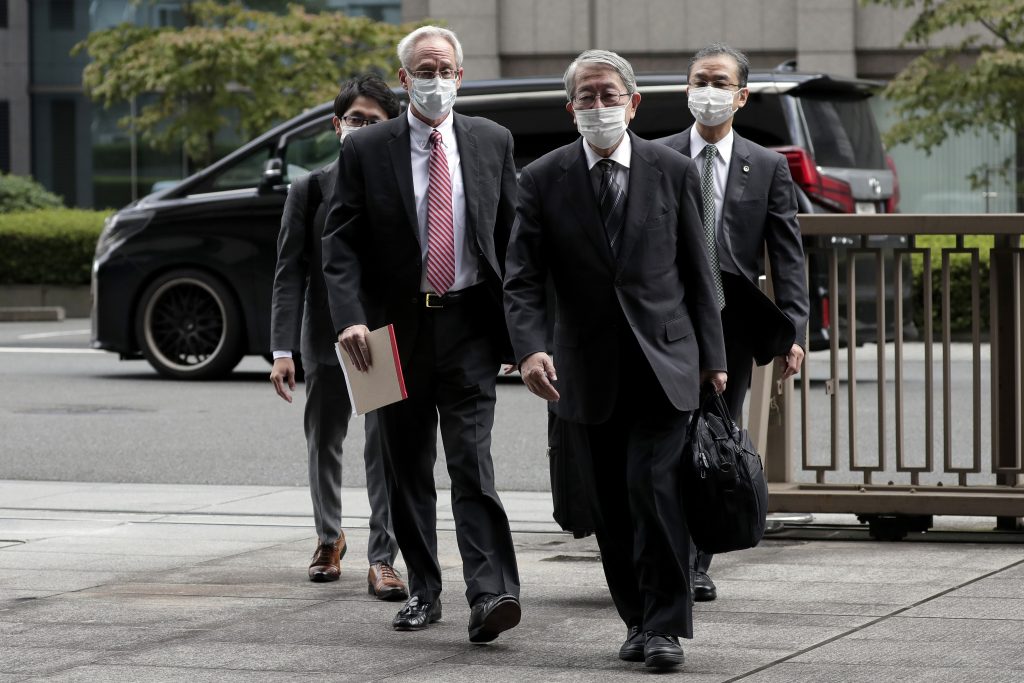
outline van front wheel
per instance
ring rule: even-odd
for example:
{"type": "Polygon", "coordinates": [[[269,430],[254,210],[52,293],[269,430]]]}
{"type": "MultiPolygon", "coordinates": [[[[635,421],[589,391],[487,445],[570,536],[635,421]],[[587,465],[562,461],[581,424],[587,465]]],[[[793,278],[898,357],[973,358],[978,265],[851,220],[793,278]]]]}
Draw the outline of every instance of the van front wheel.
{"type": "Polygon", "coordinates": [[[154,280],[143,293],[136,314],[136,333],[143,354],[150,364],[163,376],[178,379],[213,379],[228,374],[241,360],[242,320],[231,292],[217,279],[197,269],[168,272],[154,280]]]}

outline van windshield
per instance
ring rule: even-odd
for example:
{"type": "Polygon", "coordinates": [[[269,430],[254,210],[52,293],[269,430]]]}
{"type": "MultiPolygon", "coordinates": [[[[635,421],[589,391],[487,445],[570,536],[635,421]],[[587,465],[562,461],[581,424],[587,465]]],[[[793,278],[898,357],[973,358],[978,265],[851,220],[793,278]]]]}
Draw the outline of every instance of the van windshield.
{"type": "Polygon", "coordinates": [[[883,148],[871,109],[866,98],[839,98],[816,95],[804,95],[799,97],[811,142],[815,162],[822,167],[873,169],[887,169],[883,148]]]}

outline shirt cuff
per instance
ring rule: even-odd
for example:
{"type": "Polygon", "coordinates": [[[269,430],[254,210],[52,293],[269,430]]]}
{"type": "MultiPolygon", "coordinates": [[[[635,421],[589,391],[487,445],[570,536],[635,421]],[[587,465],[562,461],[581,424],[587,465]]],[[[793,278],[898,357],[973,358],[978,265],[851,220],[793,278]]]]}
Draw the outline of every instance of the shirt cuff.
{"type": "Polygon", "coordinates": [[[274,361],[281,358],[286,358],[291,359],[293,356],[292,351],[284,350],[276,350],[272,352],[274,361]]]}

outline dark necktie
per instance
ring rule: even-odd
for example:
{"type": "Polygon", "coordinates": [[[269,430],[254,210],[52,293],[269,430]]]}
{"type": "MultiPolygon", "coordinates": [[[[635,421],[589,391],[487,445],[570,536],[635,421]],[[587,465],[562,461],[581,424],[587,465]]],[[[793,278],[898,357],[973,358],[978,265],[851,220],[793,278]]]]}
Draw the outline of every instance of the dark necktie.
{"type": "Polygon", "coordinates": [[[719,308],[724,309],[725,303],[717,245],[716,228],[716,207],[714,199],[714,162],[717,155],[717,148],[712,144],[707,144],[703,150],[704,163],[701,184],[703,208],[703,224],[708,254],[708,259],[711,267],[719,308]]]}
{"type": "Polygon", "coordinates": [[[601,173],[601,178],[598,196],[599,207],[602,220],[613,254],[617,254],[619,241],[624,215],[625,197],[622,188],[615,179],[615,162],[609,159],[602,159],[596,164],[601,173]]]}
{"type": "Polygon", "coordinates": [[[441,135],[436,129],[431,132],[429,139],[431,146],[428,165],[429,171],[427,220],[428,226],[427,281],[435,293],[442,295],[455,283],[455,261],[451,178],[441,135]]]}

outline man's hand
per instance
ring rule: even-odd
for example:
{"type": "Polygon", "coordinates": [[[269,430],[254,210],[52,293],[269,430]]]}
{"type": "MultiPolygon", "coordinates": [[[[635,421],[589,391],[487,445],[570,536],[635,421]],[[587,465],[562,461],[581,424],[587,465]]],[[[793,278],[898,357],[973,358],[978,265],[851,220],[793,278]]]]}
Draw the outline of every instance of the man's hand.
{"type": "Polygon", "coordinates": [[[514,364],[502,364],[501,369],[501,374],[506,376],[511,374],[515,372],[517,368],[514,364]]]}
{"type": "Polygon", "coordinates": [[[803,348],[799,345],[794,343],[789,352],[784,356],[780,356],[776,357],[775,361],[782,374],[782,380],[786,380],[800,371],[805,355],[803,348]]]}
{"type": "Polygon", "coordinates": [[[558,380],[551,356],[543,352],[538,352],[526,357],[520,365],[520,372],[524,382],[532,393],[548,401],[558,401],[560,396],[558,392],[550,382],[558,380]]]}
{"type": "Polygon", "coordinates": [[[361,372],[366,372],[372,364],[371,354],[367,343],[368,327],[364,325],[353,325],[344,329],[338,336],[338,340],[342,348],[348,355],[353,365],[361,372]]]}
{"type": "Polygon", "coordinates": [[[712,384],[716,394],[721,394],[725,391],[727,383],[727,373],[722,371],[702,371],[700,377],[700,382],[702,386],[708,383],[712,384]]]}
{"type": "Polygon", "coordinates": [[[274,361],[270,375],[270,379],[277,394],[283,399],[290,403],[293,401],[292,396],[285,387],[286,383],[291,392],[295,390],[296,384],[295,377],[296,377],[294,361],[290,358],[277,358],[274,361]]]}

